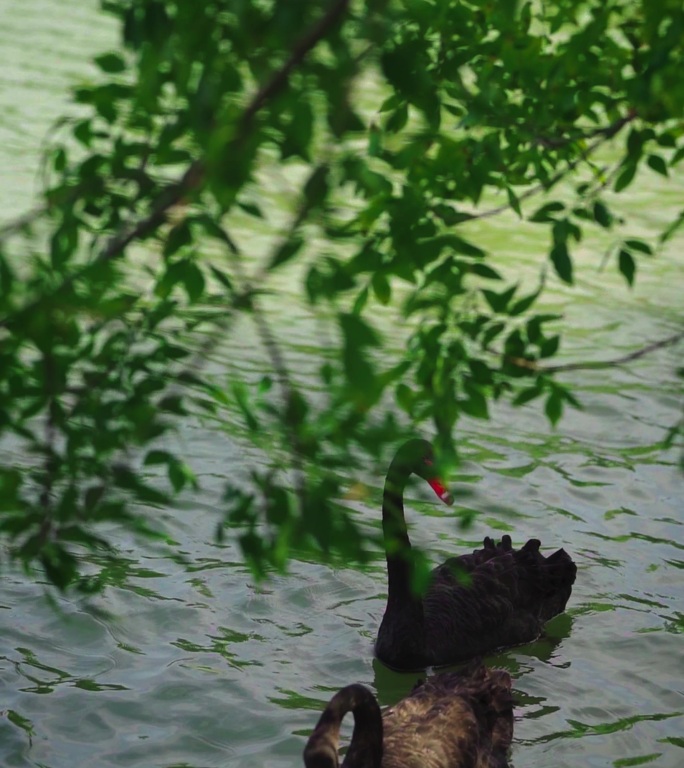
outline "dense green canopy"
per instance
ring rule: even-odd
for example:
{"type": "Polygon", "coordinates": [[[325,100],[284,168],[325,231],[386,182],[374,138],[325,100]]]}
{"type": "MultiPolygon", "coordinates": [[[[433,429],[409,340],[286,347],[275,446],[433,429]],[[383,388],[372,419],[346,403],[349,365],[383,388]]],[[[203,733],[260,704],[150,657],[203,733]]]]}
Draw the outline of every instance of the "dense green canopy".
{"type": "Polygon", "coordinates": [[[228,411],[242,414],[244,438],[271,455],[273,470],[255,472],[248,485],[227,476],[224,535],[236,536],[256,575],[284,566],[294,544],[333,557],[364,558],[370,537],[338,503],[341,471],[422,425],[432,432],[445,467],[455,459],[454,430],[461,413],[487,419],[490,400],[506,396],[518,405],[537,398],[554,424],[574,398],[545,363],[560,348],[561,318],[535,310],[548,265],[563,282],[573,283],[573,253],[587,229],[611,230],[609,257],[631,286],[640,262],[676,234],[684,213],[647,241],[630,235],[630,222],[614,214],[613,202],[645,165],[668,180],[684,158],[684,8],[679,0],[604,0],[541,2],[409,0],[350,2],[346,0],[104,0],[103,7],[121,20],[121,47],[96,57],[100,77],[74,90],[75,116],[64,119],[46,156],[43,202],[37,211],[3,228],[0,244],[0,438],[36,458],[28,474],[8,460],[0,462],[0,530],[21,562],[39,562],[57,587],[99,588],[103,568],[117,560],[100,527],[113,521],[153,536],[149,506],[163,505],[196,481],[182,457],[159,448],[158,438],[181,421],[208,412],[219,424],[228,411]],[[313,397],[290,371],[264,307],[264,293],[279,290],[272,274],[296,269],[309,305],[328,318],[337,332],[319,372],[323,396],[313,397]],[[549,232],[537,288],[505,279],[471,224],[480,218],[513,214],[549,232]],[[261,380],[220,381],[201,373],[204,356],[242,315],[253,323],[273,372],[261,380]],[[371,319],[378,305],[389,305],[410,322],[406,350],[388,366],[378,364],[374,352],[384,341],[371,319]],[[275,213],[261,203],[278,168],[300,181],[297,194],[275,213]],[[247,251],[233,232],[251,222],[272,232],[266,250],[247,251]],[[146,480],[149,465],[166,466],[168,484],[146,480]],[[79,555],[86,550],[98,554],[86,567],[79,555]]]}

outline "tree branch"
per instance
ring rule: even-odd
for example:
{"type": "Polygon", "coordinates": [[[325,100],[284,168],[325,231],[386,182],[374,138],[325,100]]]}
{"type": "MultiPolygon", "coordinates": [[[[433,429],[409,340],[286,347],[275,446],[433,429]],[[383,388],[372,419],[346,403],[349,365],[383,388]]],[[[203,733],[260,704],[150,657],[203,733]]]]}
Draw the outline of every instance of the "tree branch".
{"type": "Polygon", "coordinates": [[[640,349],[628,354],[611,360],[601,361],[568,363],[550,366],[539,366],[536,361],[517,357],[505,357],[506,361],[520,368],[536,373],[555,373],[576,370],[602,370],[631,362],[658,350],[675,344],[684,338],[684,332],[679,332],[662,340],[651,343],[640,349]]]}
{"type": "MultiPolygon", "coordinates": [[[[617,120],[612,124],[594,132],[596,139],[574,159],[568,162],[567,167],[555,174],[547,184],[542,183],[531,188],[517,198],[521,202],[539,193],[550,189],[566,175],[574,170],[578,165],[586,160],[606,141],[613,137],[626,125],[636,119],[637,115],[635,111],[631,110],[627,115],[617,120]]],[[[507,203],[500,206],[472,215],[470,220],[486,218],[497,215],[511,208],[511,204],[507,203]]]]}

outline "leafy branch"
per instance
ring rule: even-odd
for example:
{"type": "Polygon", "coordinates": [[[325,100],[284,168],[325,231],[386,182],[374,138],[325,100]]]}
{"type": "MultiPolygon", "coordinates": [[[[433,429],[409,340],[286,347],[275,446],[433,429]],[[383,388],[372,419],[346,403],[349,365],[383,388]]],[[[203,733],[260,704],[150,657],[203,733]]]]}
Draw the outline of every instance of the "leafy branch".
{"type": "Polygon", "coordinates": [[[540,365],[535,361],[513,356],[505,356],[506,361],[517,367],[531,372],[548,374],[578,370],[599,370],[611,368],[629,363],[662,349],[673,345],[684,339],[684,332],[679,332],[664,339],[649,344],[642,348],[628,354],[608,360],[579,362],[554,365],[540,365]]]}

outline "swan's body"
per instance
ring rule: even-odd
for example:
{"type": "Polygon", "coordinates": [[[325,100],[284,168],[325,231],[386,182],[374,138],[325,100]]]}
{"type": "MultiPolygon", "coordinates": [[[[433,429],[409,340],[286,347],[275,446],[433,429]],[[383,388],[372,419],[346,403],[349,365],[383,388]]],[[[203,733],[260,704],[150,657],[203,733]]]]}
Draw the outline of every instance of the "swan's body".
{"type": "Polygon", "coordinates": [[[352,711],[355,723],[351,744],[342,764],[343,768],[506,768],[508,750],[512,740],[513,721],[510,677],[506,671],[488,670],[480,664],[468,671],[443,673],[418,684],[410,694],[396,705],[381,712],[373,695],[362,685],[350,685],[338,692],[328,704],[305,748],[304,759],[306,768],[339,768],[338,747],[340,725],[345,714],[352,711]]]}
{"type": "Polygon", "coordinates": [[[431,445],[423,440],[411,440],[399,450],[389,469],[383,499],[383,527],[388,567],[388,602],[375,645],[376,657],[392,668],[406,670],[457,663],[505,647],[532,641],[541,634],[544,623],[564,610],[575,579],[576,566],[562,548],[546,558],[539,552],[540,542],[532,538],[519,550],[513,550],[509,536],[504,536],[499,544],[486,537],[483,548],[468,555],[452,558],[433,570],[429,587],[422,597],[414,594],[411,584],[410,546],[403,509],[403,491],[410,474],[415,473],[427,480],[444,500],[449,495],[434,476],[431,445]]]}

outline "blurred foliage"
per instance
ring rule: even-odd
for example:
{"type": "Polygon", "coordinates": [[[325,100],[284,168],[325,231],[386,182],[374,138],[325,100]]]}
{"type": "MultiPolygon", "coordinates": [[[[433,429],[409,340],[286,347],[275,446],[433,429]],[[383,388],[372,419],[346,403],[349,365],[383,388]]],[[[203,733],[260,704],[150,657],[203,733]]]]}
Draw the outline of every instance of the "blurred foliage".
{"type": "Polygon", "coordinates": [[[218,427],[238,412],[244,425],[243,438],[268,456],[247,479],[228,476],[220,536],[236,537],[255,575],[284,566],[294,550],[363,561],[374,538],[339,501],[344,473],[370,456],[386,462],[389,446],[418,427],[433,434],[445,467],[455,460],[454,430],[460,414],[487,419],[491,400],[506,396],[519,405],[538,398],[554,424],[574,396],[538,364],[558,353],[560,317],[534,311],[544,284],[530,294],[505,281],[467,223],[505,210],[548,231],[548,266],[569,285],[574,277],[573,252],[588,228],[615,231],[615,264],[630,286],[638,276],[638,264],[681,228],[684,212],[650,242],[632,236],[610,207],[616,194],[628,188],[643,165],[668,179],[684,158],[684,8],[679,0],[560,0],[553,2],[402,0],[272,2],[268,0],[103,0],[103,8],[121,21],[121,46],[94,59],[101,75],[73,90],[79,117],[64,119],[45,158],[43,208],[2,230],[0,245],[0,439],[10,450],[0,464],[0,528],[10,557],[41,567],[58,588],[99,589],[118,560],[110,542],[113,526],[160,537],[155,511],[198,482],[182,457],[162,448],[164,435],[182,421],[205,413],[218,427]],[[271,274],[294,267],[301,271],[305,302],[333,320],[330,351],[319,367],[321,391],[315,397],[292,373],[264,309],[271,274]],[[241,316],[253,322],[273,371],[261,380],[203,375],[203,361],[241,316]],[[236,221],[273,222],[260,202],[277,167],[302,181],[266,257],[244,252],[233,232],[236,221]],[[409,330],[405,354],[384,367],[375,359],[385,340],[371,320],[378,306],[395,307],[409,330]],[[365,89],[370,83],[385,100],[369,113],[365,89]],[[610,141],[612,162],[596,162],[595,152],[610,141]]]}

